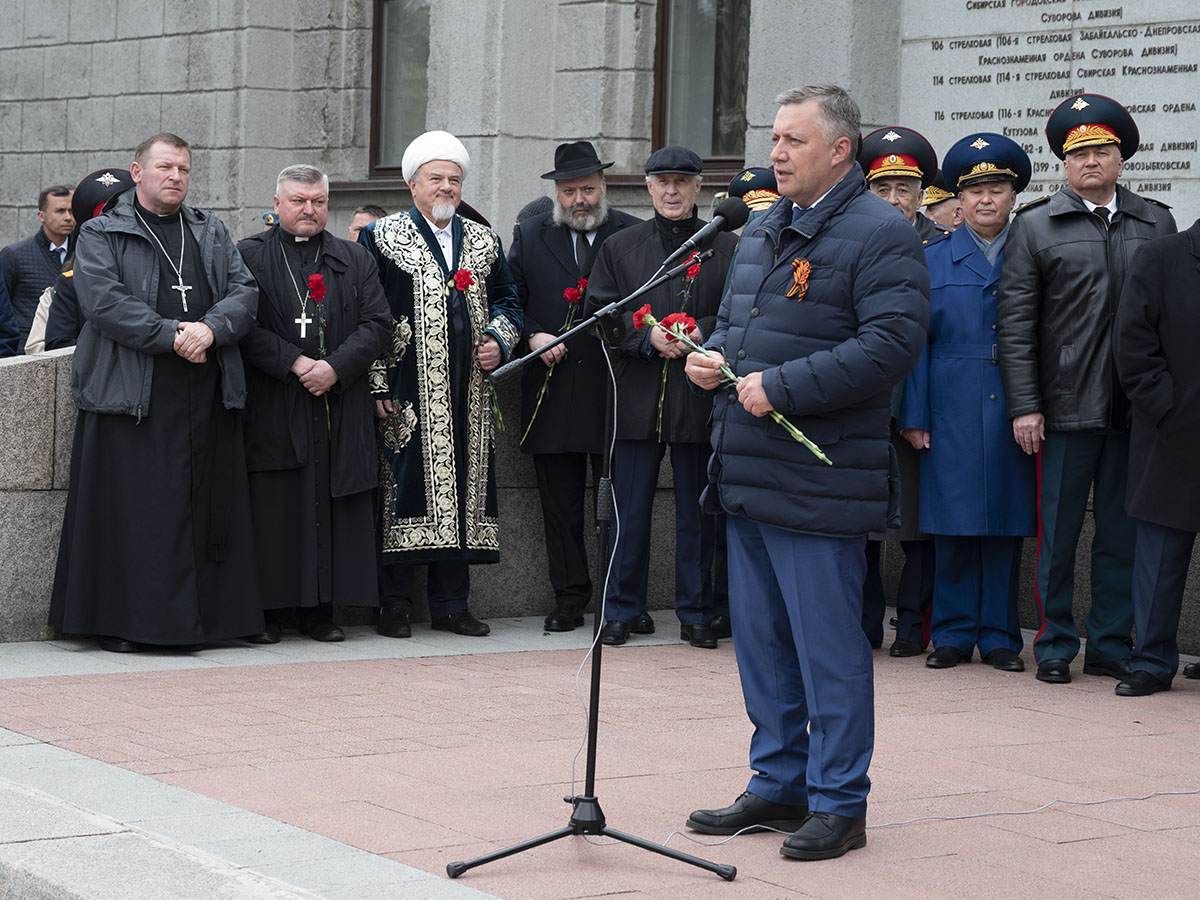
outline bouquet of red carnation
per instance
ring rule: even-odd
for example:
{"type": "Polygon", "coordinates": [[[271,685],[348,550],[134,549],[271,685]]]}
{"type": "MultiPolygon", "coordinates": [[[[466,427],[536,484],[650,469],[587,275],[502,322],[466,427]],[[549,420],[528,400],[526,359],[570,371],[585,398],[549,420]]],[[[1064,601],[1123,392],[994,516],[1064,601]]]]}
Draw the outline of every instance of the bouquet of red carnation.
{"type": "MultiPolygon", "coordinates": [[[[560,336],[572,327],[579,309],[588,283],[586,278],[580,278],[575,286],[566,288],[563,293],[563,298],[567,304],[567,313],[559,332],[560,336]]],[[[526,429],[521,438],[522,444],[527,437],[536,418],[551,377],[557,365],[557,361],[550,365],[538,393],[534,409],[526,429]]]]}
{"type": "MultiPolygon", "coordinates": [[[[700,353],[711,359],[711,354],[692,340],[689,334],[695,323],[689,317],[673,314],[659,321],[654,318],[649,304],[646,304],[633,314],[634,326],[639,329],[646,326],[661,328],[670,338],[683,342],[687,347],[689,353],[700,353]]],[[[794,439],[801,443],[827,465],[833,465],[832,461],[824,454],[820,447],[809,439],[791,422],[777,410],[770,410],[769,416],[788,431],[794,439]]],[[[727,364],[721,363],[722,387],[736,387],[740,379],[727,364]]],[[[660,427],[661,425],[661,397],[660,399],[660,427]]]]}

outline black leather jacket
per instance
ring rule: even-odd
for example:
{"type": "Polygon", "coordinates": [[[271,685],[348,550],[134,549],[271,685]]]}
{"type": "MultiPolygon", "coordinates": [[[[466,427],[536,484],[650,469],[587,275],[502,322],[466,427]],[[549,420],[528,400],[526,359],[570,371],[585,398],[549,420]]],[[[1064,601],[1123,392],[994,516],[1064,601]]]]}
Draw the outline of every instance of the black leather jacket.
{"type": "Polygon", "coordinates": [[[1137,249],[1150,239],[1177,231],[1174,219],[1164,204],[1142,198],[1117,185],[1117,210],[1109,227],[1068,187],[1019,209],[1013,221],[1005,249],[997,303],[998,357],[1010,417],[1041,411],[1047,430],[1128,429],[1129,405],[1117,379],[1112,352],[1112,324],[1129,265],[1137,249]]]}

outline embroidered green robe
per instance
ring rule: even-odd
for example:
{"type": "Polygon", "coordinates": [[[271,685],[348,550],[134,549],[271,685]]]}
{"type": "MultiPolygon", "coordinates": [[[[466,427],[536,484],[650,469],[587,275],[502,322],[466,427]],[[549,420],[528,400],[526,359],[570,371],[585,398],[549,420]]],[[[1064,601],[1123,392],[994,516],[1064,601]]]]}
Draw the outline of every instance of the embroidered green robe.
{"type": "Polygon", "coordinates": [[[489,228],[455,215],[452,223],[454,265],[449,270],[425,218],[416,210],[390,215],[363,228],[358,239],[374,256],[392,315],[392,342],[371,370],[371,389],[375,399],[391,398],[394,410],[386,419],[378,420],[377,436],[380,456],[379,503],[383,562],[414,564],[454,560],[475,564],[499,561],[498,518],[494,464],[494,423],[486,374],[477,362],[473,343],[483,335],[491,335],[499,344],[503,362],[508,359],[521,335],[522,311],[499,237],[489,228]],[[454,286],[453,273],[468,269],[475,283],[461,291],[454,286]]]}

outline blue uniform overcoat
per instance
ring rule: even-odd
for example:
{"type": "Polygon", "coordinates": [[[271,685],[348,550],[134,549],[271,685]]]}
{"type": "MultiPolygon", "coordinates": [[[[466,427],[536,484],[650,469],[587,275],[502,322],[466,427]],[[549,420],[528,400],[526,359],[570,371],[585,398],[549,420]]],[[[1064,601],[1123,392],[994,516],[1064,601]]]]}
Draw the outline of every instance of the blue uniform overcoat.
{"type": "Polygon", "coordinates": [[[926,246],[926,255],[931,287],[930,323],[927,344],[915,369],[905,384],[899,427],[923,429],[931,432],[931,449],[921,452],[920,530],[928,534],[1022,536],[1035,534],[1036,476],[1034,457],[1025,455],[1016,444],[1007,411],[996,351],[996,296],[1003,255],[991,266],[964,225],[944,240],[926,246]]]}

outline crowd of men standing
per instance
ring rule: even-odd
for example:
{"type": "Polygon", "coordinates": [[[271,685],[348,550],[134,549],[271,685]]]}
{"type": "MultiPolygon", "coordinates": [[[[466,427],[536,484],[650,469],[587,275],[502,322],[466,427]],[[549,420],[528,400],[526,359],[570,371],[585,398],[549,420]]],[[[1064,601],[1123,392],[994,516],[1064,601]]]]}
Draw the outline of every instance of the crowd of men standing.
{"type": "Polygon", "coordinates": [[[1187,448],[1200,429],[1200,389],[1190,361],[1200,322],[1187,299],[1200,265],[1200,223],[1178,236],[1168,207],[1117,184],[1140,139],[1134,119],[1115,101],[1088,93],[1065,99],[1045,125],[1050,150],[1064,161],[1066,185],[1018,208],[1032,165],[1021,146],[994,132],[964,135],[941,158],[921,134],[896,124],[862,135],[857,103],[840,87],[819,84],[779,95],[769,170],[745,169],[729,186],[755,212],[741,234],[710,237],[680,275],[620,312],[606,349],[594,331],[553,343],[590,312],[633,293],[706,224],[697,213],[704,161],[686,146],[657,149],[643,166],[654,215],[643,222],[608,205],[605,163],[586,139],[556,150],[548,210],[521,217],[506,255],[496,231],[461,199],[471,157],[456,136],[433,130],[413,140],[402,159],[413,208],[390,215],[364,207],[348,241],[327,232],[329,178],[309,164],[280,171],[266,229],[236,244],[215,214],[187,205],[192,149],[176,134],[155,134],[136,147],[133,163],[41,192],[38,233],[0,252],[0,353],[76,344],[71,387],[79,414],[49,623],[119,653],[238,639],[274,644],[291,627],[318,641],[344,640],[335,606],[376,607],[380,635],[410,637],[416,568],[424,566],[431,627],[470,637],[490,632],[469,610],[470,566],[500,559],[492,370],[523,353],[542,354],[523,371],[520,441],[537,474],[553,603],[545,629],[571,631],[595,597],[585,538],[588,471],[595,477],[611,439],[615,527],[600,639],[613,646],[656,629],[647,607],[651,511],[662,459],[670,452],[675,500],[675,610],[683,642],[707,650],[732,635],[753,735],[749,788],[728,807],[694,811],[687,824],[710,835],[787,825],[784,855],[823,860],[863,846],[873,731],[873,649],[884,642],[879,541],[899,538],[905,555],[891,654],[949,670],[975,655],[1002,672],[1024,670],[1016,609],[1023,539],[1037,540],[1035,591],[1042,622],[1032,649],[1039,682],[1065,684],[1082,643],[1072,616],[1076,548],[1091,495],[1095,524],[1084,674],[1114,677],[1121,697],[1167,691],[1179,666],[1176,636],[1200,493],[1187,448]]]}

